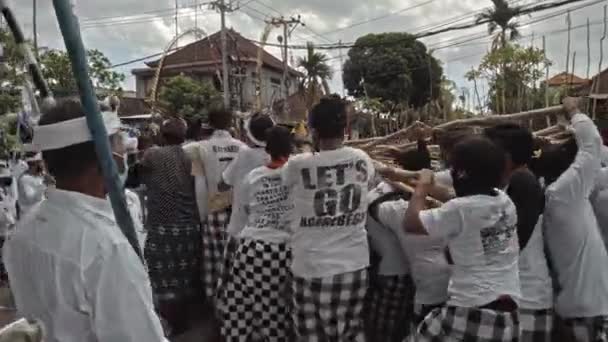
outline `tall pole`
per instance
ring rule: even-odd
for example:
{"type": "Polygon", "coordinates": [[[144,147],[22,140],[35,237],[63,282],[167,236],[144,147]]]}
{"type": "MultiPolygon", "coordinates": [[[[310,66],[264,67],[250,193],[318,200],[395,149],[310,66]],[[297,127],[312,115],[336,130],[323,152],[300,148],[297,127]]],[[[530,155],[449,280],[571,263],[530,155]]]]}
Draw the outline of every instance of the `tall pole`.
{"type": "Polygon", "coordinates": [[[565,65],[566,69],[566,95],[569,95],[570,86],[568,83],[568,75],[570,63],[570,58],[571,36],[571,22],[570,11],[568,11],[567,14],[566,18],[567,28],[567,40],[566,61],[565,65]]]}
{"type": "MultiPolygon", "coordinates": [[[[601,91],[601,80],[603,64],[604,52],[603,47],[604,49],[604,43],[608,35],[608,20],[607,5],[604,5],[603,12],[603,34],[600,40],[600,55],[599,60],[598,73],[596,77],[596,82],[595,87],[592,87],[591,93],[599,94],[601,91]]],[[[593,103],[592,116],[595,120],[596,117],[597,103],[597,98],[593,98],[593,103]]]]}
{"type": "Polygon", "coordinates": [[[289,90],[286,83],[287,82],[288,66],[288,27],[287,23],[283,23],[283,43],[284,47],[283,64],[283,72],[281,85],[284,98],[286,103],[287,99],[289,96],[289,90]]]}
{"type": "Polygon", "coordinates": [[[546,63],[547,56],[546,55],[546,38],[544,35],[542,38],[542,42],[543,56],[545,60],[545,87],[544,91],[545,99],[545,108],[549,107],[549,91],[548,93],[549,87],[548,83],[549,77],[549,67],[548,63],[546,63]]]}
{"type": "Polygon", "coordinates": [[[175,23],[175,34],[176,40],[175,44],[176,48],[179,47],[178,36],[179,36],[178,19],[178,14],[179,10],[178,6],[178,0],[175,0],[175,19],[174,17],[175,23]]]}
{"type": "MultiPolygon", "coordinates": [[[[339,58],[340,60],[341,70],[339,71],[343,72],[344,64],[343,52],[342,47],[342,40],[340,40],[339,43],[340,48],[339,49],[339,58]]],[[[341,88],[342,92],[342,96],[344,97],[346,96],[344,83],[342,80],[341,88]]]]}
{"type": "Polygon", "coordinates": [[[34,53],[37,60],[38,60],[38,50],[37,29],[37,0],[33,0],[33,35],[34,53]]]}
{"type": "Polygon", "coordinates": [[[221,16],[221,43],[222,65],[222,71],[223,79],[222,83],[223,87],[223,93],[224,107],[229,110],[230,106],[229,79],[228,71],[227,50],[227,39],[226,30],[225,15],[226,9],[225,0],[219,0],[219,8],[221,16]]]}
{"type": "Polygon", "coordinates": [[[88,127],[92,136],[112,206],[118,225],[138,256],[142,257],[132,219],[127,208],[124,190],[121,187],[116,165],[112,156],[106,129],[102,119],[98,103],[89,75],[89,69],[86,57],[86,52],[81,38],[78,20],[73,11],[72,0],[53,0],[55,11],[71,64],[73,73],[78,87],[88,127]]]}

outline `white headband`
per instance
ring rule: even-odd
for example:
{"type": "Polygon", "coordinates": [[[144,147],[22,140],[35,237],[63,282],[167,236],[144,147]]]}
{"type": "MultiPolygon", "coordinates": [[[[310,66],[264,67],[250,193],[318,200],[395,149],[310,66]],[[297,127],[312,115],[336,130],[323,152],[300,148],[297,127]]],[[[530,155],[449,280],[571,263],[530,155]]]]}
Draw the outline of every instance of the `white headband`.
{"type": "MultiPolygon", "coordinates": [[[[252,115],[245,120],[244,124],[244,128],[248,138],[256,145],[260,147],[266,147],[266,142],[261,141],[255,138],[252,133],[251,130],[250,126],[252,115]]],[[[273,119],[269,116],[268,117],[275,126],[275,123],[273,119]]]]}
{"type": "Polygon", "coordinates": [[[29,158],[24,159],[26,160],[24,161],[29,162],[41,161],[42,159],[42,155],[41,153],[37,153],[37,154],[29,158]]]}
{"type": "MultiPolygon", "coordinates": [[[[38,126],[34,128],[34,136],[32,144],[40,151],[45,151],[59,149],[93,140],[87,124],[86,117],[82,117],[74,119],[47,125],[38,126]]],[[[119,131],[121,125],[120,120],[116,112],[102,112],[102,119],[108,134],[111,135],[119,131]]]]}

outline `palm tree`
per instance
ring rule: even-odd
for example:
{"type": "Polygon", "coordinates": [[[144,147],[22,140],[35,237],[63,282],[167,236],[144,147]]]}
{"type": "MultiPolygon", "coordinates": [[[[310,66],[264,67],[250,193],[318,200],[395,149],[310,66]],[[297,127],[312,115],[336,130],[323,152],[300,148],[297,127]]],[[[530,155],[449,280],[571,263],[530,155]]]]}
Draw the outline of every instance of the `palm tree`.
{"type": "Polygon", "coordinates": [[[522,13],[522,6],[510,6],[507,0],[492,0],[494,8],[485,10],[477,16],[476,23],[488,22],[488,34],[493,35],[500,29],[494,38],[493,44],[493,48],[502,47],[506,46],[507,42],[510,41],[515,40],[520,37],[519,24],[513,20],[522,13]]]}
{"type": "Polygon", "coordinates": [[[301,89],[305,91],[306,101],[308,111],[312,108],[314,104],[323,94],[327,95],[330,93],[328,81],[332,78],[332,72],[330,67],[327,63],[329,59],[327,55],[320,53],[314,51],[314,46],[311,42],[307,42],[307,54],[306,58],[299,57],[298,62],[298,67],[304,69],[306,74],[300,85],[301,89]]]}

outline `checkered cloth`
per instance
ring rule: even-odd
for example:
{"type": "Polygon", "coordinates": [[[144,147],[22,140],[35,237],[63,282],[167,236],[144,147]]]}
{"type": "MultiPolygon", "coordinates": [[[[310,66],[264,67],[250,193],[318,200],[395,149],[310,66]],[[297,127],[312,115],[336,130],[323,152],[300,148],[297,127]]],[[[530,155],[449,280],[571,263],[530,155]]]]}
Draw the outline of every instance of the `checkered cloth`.
{"type": "Polygon", "coordinates": [[[415,338],[417,342],[465,341],[470,342],[513,342],[518,341],[519,335],[519,319],[517,311],[508,313],[485,309],[445,306],[431,312],[419,326],[415,338]]]}
{"type": "Polygon", "coordinates": [[[521,333],[520,338],[520,342],[551,342],[554,322],[554,313],[552,309],[535,310],[520,308],[519,310],[520,326],[521,333]]]}
{"type": "Polygon", "coordinates": [[[415,334],[417,330],[419,325],[423,322],[427,315],[431,313],[433,310],[444,307],[446,303],[442,303],[434,305],[430,305],[418,304],[414,303],[413,308],[413,316],[411,320],[410,334],[415,334]]]}
{"type": "Polygon", "coordinates": [[[370,287],[368,291],[366,304],[364,312],[365,314],[366,336],[368,341],[401,342],[409,332],[409,323],[412,317],[412,304],[414,292],[414,285],[409,275],[397,276],[383,276],[379,275],[370,283],[370,287]]]}
{"type": "Polygon", "coordinates": [[[368,272],[366,268],[355,272],[340,274],[335,276],[323,278],[307,278],[293,277],[293,308],[292,315],[296,336],[295,341],[302,342],[341,341],[365,341],[364,326],[361,316],[368,286],[368,272]]]}
{"type": "Polygon", "coordinates": [[[5,287],[9,287],[8,276],[8,274],[6,270],[2,259],[3,255],[3,247],[5,243],[5,239],[4,237],[0,237],[0,288],[5,287]]]}
{"type": "Polygon", "coordinates": [[[200,236],[201,232],[199,224],[175,224],[173,225],[166,225],[148,226],[148,235],[144,252],[153,291],[157,298],[180,296],[200,295],[201,288],[200,275],[201,253],[200,236]]]}
{"type": "Polygon", "coordinates": [[[225,244],[227,236],[226,230],[228,225],[231,213],[231,209],[227,209],[215,213],[209,214],[207,220],[203,225],[202,230],[202,259],[201,270],[204,289],[206,298],[211,300],[215,300],[217,290],[224,266],[224,262],[225,244]]]}
{"type": "Polygon", "coordinates": [[[575,338],[576,342],[608,342],[608,316],[600,316],[596,317],[568,319],[563,319],[563,324],[569,334],[575,338]]]}
{"type": "Polygon", "coordinates": [[[285,293],[290,275],[291,253],[287,244],[274,244],[261,241],[246,240],[240,244],[234,256],[232,264],[228,270],[224,285],[218,292],[218,309],[222,321],[221,332],[226,342],[239,341],[249,341],[251,337],[255,335],[257,339],[269,342],[289,341],[291,336],[288,300],[285,293]]]}

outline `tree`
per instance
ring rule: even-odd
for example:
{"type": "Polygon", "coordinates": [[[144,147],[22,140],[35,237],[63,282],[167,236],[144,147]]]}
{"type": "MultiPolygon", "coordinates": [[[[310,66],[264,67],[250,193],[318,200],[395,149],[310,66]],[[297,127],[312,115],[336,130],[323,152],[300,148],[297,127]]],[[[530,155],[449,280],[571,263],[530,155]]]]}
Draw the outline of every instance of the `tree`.
{"type": "Polygon", "coordinates": [[[20,90],[19,88],[22,83],[24,77],[22,64],[23,62],[22,54],[15,43],[12,35],[8,30],[0,28],[0,115],[18,111],[20,104],[20,90]]]}
{"type": "Polygon", "coordinates": [[[359,38],[349,52],[344,67],[343,76],[344,84],[350,95],[359,98],[378,98],[384,102],[390,102],[392,108],[388,112],[392,115],[399,105],[411,106],[418,108],[435,99],[440,95],[440,88],[442,69],[438,61],[430,55],[424,44],[408,33],[383,33],[379,34],[369,34],[359,38]]]}
{"type": "MultiPolygon", "coordinates": [[[[47,81],[51,89],[56,96],[61,96],[72,95],[78,91],[77,86],[72,71],[69,57],[65,51],[51,49],[43,52],[39,58],[43,76],[47,81]]],[[[122,74],[111,70],[111,62],[100,50],[93,49],[87,51],[88,63],[91,77],[94,87],[99,88],[113,92],[119,92],[121,84],[126,77],[122,74]]]]}
{"type": "Polygon", "coordinates": [[[540,97],[540,91],[533,86],[543,77],[543,70],[551,64],[542,50],[532,47],[522,47],[516,44],[508,44],[503,48],[492,50],[484,56],[479,67],[468,72],[466,76],[470,81],[479,77],[486,80],[489,86],[489,108],[495,112],[512,113],[528,109],[529,103],[532,102],[535,107],[539,100],[527,101],[531,98],[540,97]]]}
{"type": "Polygon", "coordinates": [[[314,51],[314,46],[311,42],[307,42],[307,54],[306,58],[299,57],[298,62],[298,67],[304,69],[306,75],[300,84],[301,88],[306,90],[306,101],[307,109],[310,111],[316,101],[320,98],[322,94],[329,95],[330,91],[328,83],[332,76],[332,72],[330,67],[327,63],[328,59],[327,55],[320,53],[314,51]]]}
{"type": "Polygon", "coordinates": [[[187,76],[180,75],[172,78],[162,85],[159,94],[159,102],[161,106],[167,114],[180,116],[190,121],[206,117],[210,108],[221,105],[223,97],[210,82],[199,82],[187,76]]]}
{"type": "Polygon", "coordinates": [[[496,35],[493,42],[493,48],[505,47],[508,41],[516,40],[520,35],[518,23],[513,21],[516,17],[520,15],[522,10],[522,6],[511,6],[507,0],[492,0],[494,8],[485,10],[477,16],[476,24],[477,23],[488,21],[488,31],[489,35],[494,35],[499,28],[500,30],[496,35]]]}

